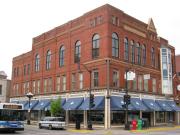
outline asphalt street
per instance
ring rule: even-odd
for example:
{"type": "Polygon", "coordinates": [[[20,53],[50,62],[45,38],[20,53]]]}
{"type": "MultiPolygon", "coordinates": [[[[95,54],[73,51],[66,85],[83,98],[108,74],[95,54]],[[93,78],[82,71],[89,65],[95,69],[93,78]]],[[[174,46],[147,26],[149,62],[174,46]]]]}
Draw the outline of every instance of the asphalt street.
{"type": "Polygon", "coordinates": [[[91,131],[87,130],[76,130],[72,128],[73,129],[61,130],[56,130],[40,129],[36,126],[32,125],[28,126],[25,126],[25,129],[26,130],[13,133],[0,133],[0,134],[7,135],[13,135],[11,134],[18,135],[146,135],[144,134],[153,135],[180,135],[180,128],[169,128],[171,129],[162,128],[159,130],[152,130],[148,131],[148,130],[137,131],[131,132],[133,131],[127,131],[120,129],[113,129],[109,130],[97,129],[91,131]]]}

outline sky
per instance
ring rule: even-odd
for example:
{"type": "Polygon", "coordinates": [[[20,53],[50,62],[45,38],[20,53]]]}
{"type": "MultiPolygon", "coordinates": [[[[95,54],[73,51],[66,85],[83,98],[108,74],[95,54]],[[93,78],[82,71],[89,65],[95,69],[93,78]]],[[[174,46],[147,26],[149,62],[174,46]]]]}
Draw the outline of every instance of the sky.
{"type": "Polygon", "coordinates": [[[180,54],[180,7],[179,9],[180,1],[178,0],[0,0],[0,72],[1,70],[5,71],[9,79],[11,78],[12,68],[12,58],[19,55],[24,53],[30,51],[32,47],[32,38],[63,24],[80,16],[87,12],[92,10],[107,3],[120,9],[126,13],[146,23],[148,22],[148,19],[152,17],[159,36],[169,40],[169,44],[175,47],[176,51],[176,54],[180,54]]]}

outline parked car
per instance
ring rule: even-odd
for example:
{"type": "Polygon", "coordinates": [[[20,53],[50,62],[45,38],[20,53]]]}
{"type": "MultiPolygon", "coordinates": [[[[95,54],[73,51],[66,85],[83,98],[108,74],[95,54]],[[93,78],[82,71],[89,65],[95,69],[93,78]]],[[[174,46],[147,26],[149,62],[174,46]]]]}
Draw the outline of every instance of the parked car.
{"type": "Polygon", "coordinates": [[[47,117],[43,118],[40,122],[39,120],[39,126],[40,130],[42,128],[47,128],[51,130],[54,129],[65,129],[66,127],[66,125],[64,117],[47,117]]]}

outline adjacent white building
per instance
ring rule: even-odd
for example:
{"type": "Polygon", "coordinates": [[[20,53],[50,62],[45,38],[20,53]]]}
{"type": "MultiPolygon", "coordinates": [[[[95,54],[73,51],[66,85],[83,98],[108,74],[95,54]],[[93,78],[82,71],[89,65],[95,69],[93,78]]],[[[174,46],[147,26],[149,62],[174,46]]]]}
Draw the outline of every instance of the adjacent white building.
{"type": "Polygon", "coordinates": [[[11,84],[11,80],[9,80],[7,79],[7,75],[4,71],[0,71],[0,102],[9,102],[9,95],[11,84]]]}

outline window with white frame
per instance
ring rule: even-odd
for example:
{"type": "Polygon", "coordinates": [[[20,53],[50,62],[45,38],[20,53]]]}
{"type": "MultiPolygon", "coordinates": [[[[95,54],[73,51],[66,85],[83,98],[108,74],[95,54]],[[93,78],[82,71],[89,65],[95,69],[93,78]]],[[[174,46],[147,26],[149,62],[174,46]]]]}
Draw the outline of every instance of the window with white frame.
{"type": "Polygon", "coordinates": [[[35,59],[35,72],[38,72],[40,68],[40,58],[39,54],[36,54],[35,59]]]}
{"type": "Polygon", "coordinates": [[[137,78],[135,77],[133,81],[133,90],[137,90],[137,78]]]}
{"type": "Polygon", "coordinates": [[[97,34],[95,34],[92,39],[92,58],[95,59],[93,58],[98,58],[99,56],[100,40],[100,36],[97,34]]]}
{"type": "Polygon", "coordinates": [[[142,83],[143,83],[142,75],[139,75],[138,78],[138,90],[141,91],[142,91],[143,87],[142,83]]]}
{"type": "MultiPolygon", "coordinates": [[[[23,89],[24,95],[27,93],[26,88],[26,83],[24,81],[23,85],[23,89]]],[[[14,88],[14,90],[15,90],[15,89],[14,88]]]]}
{"type": "Polygon", "coordinates": [[[76,87],[76,74],[74,72],[71,77],[71,90],[74,91],[75,91],[76,87]]]}
{"type": "Polygon", "coordinates": [[[52,78],[50,78],[52,77],[48,78],[48,92],[51,93],[52,91],[52,78]]]}
{"type": "Polygon", "coordinates": [[[83,73],[79,73],[79,89],[83,89],[83,73]]]}
{"type": "Polygon", "coordinates": [[[44,79],[44,93],[48,92],[47,91],[47,79],[44,79]]]}
{"type": "Polygon", "coordinates": [[[59,92],[60,92],[60,76],[57,76],[56,79],[56,91],[59,92]]]}
{"type": "Polygon", "coordinates": [[[128,37],[124,38],[124,59],[128,61],[129,59],[129,47],[128,38],[126,38],[128,37]]]}
{"type": "Polygon", "coordinates": [[[63,91],[66,91],[66,76],[64,75],[62,76],[63,84],[63,91]]]}
{"type": "Polygon", "coordinates": [[[152,80],[152,90],[154,94],[156,91],[156,79],[154,77],[152,80]]]}
{"type": "Polygon", "coordinates": [[[29,82],[26,82],[26,89],[28,93],[29,91],[29,82]]]}
{"type": "Polygon", "coordinates": [[[51,52],[52,51],[48,50],[46,56],[46,70],[49,70],[51,67],[51,52]]]}
{"type": "Polygon", "coordinates": [[[119,72],[115,70],[113,72],[113,87],[119,87],[119,72]]]}
{"type": "Polygon", "coordinates": [[[93,87],[98,87],[99,85],[99,74],[97,70],[96,70],[94,71],[93,72],[93,87]]]}
{"type": "Polygon", "coordinates": [[[40,94],[40,80],[37,80],[37,94],[40,94]]]}
{"type": "Polygon", "coordinates": [[[112,56],[118,58],[119,56],[119,38],[117,34],[116,33],[112,33],[112,56]]]}
{"type": "Polygon", "coordinates": [[[145,79],[144,82],[144,89],[147,93],[148,91],[148,79],[145,79]]]}
{"type": "Polygon", "coordinates": [[[33,84],[32,90],[35,95],[36,92],[35,86],[36,86],[35,80],[34,79],[33,84]]]}

